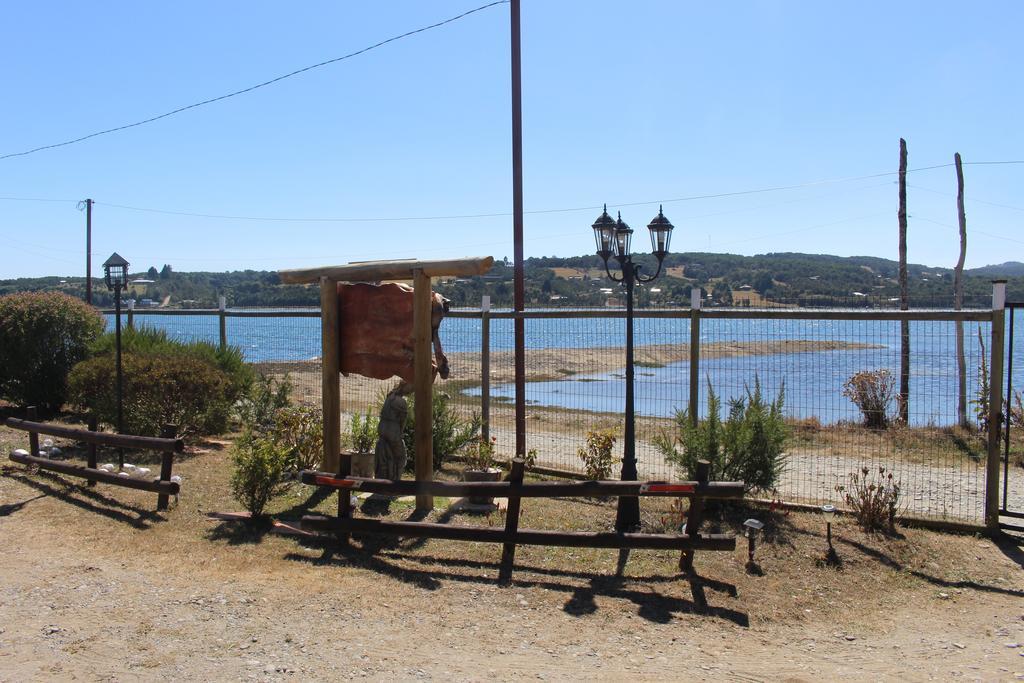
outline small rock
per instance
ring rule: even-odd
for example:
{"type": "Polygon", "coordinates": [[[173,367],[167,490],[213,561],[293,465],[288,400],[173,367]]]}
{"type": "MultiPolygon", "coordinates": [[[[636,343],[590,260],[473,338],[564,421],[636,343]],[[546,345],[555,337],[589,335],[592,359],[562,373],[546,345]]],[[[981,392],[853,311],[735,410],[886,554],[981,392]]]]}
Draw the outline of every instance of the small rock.
{"type": "Polygon", "coordinates": [[[1008,642],[1004,644],[1006,648],[1014,649],[1020,647],[1020,643],[1016,642],[1008,642]]]}
{"type": "Polygon", "coordinates": [[[953,641],[952,645],[957,648],[960,649],[965,649],[965,645],[961,644],[963,643],[954,642],[953,641]]]}
{"type": "Polygon", "coordinates": [[[940,599],[947,599],[950,597],[948,593],[942,592],[941,591],[938,595],[940,599]]]}
{"type": "Polygon", "coordinates": [[[851,635],[846,635],[845,638],[847,641],[851,641],[851,642],[856,640],[856,637],[851,635]]]}

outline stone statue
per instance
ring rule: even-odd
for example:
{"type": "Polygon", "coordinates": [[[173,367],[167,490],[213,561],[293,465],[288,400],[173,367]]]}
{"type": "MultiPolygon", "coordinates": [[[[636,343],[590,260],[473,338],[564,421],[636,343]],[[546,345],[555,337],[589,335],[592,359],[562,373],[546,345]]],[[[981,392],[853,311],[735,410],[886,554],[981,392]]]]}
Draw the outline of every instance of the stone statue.
{"type": "Polygon", "coordinates": [[[388,393],[381,408],[378,430],[378,439],[375,449],[375,477],[381,479],[400,480],[407,461],[407,454],[403,438],[403,431],[408,411],[408,404],[405,397],[413,391],[413,384],[403,381],[388,393]]]}

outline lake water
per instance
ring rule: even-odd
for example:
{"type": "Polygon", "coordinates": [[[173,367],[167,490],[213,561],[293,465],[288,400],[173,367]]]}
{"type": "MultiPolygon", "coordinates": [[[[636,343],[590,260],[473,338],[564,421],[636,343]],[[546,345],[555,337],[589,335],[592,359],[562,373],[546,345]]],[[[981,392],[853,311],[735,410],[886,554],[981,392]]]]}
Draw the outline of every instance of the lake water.
{"type": "MultiPolygon", "coordinates": [[[[854,372],[887,368],[897,377],[899,365],[899,322],[882,321],[778,320],[726,320],[705,318],[701,325],[701,343],[756,343],[772,340],[805,340],[870,344],[878,348],[701,359],[700,371],[702,415],[706,409],[708,380],[723,402],[742,396],[757,377],[766,395],[772,398],[784,384],[786,392],[785,414],[795,417],[816,417],[825,422],[859,419],[856,407],[842,395],[842,385],[854,372]]],[[[955,325],[951,322],[915,322],[911,324],[911,421],[915,424],[953,424],[956,420],[955,325]]],[[[227,318],[228,342],[240,347],[250,362],[310,360],[320,356],[319,319],[293,317],[227,318]]],[[[528,383],[527,400],[531,404],[620,414],[624,403],[624,383],[621,372],[591,373],[554,381],[528,383]]],[[[576,349],[611,347],[607,353],[617,354],[625,342],[623,318],[548,318],[525,320],[526,349],[564,348],[569,355],[576,349]]],[[[688,401],[689,363],[684,361],[657,367],[637,367],[635,406],[639,415],[670,417],[688,401]]],[[[216,315],[150,316],[136,312],[136,323],[161,328],[176,338],[218,341],[218,320],[216,315]]],[[[686,344],[689,340],[689,319],[637,318],[635,344],[686,344]]],[[[477,319],[447,318],[441,326],[441,337],[446,352],[480,351],[481,322],[477,319]]],[[[964,323],[969,399],[976,397],[981,351],[977,336],[979,327],[988,346],[989,324],[964,323]]],[[[496,351],[513,349],[513,322],[505,319],[491,321],[491,349],[496,351]]],[[[1024,389],[1024,339],[1016,340],[1014,389],[1024,389]]],[[[492,386],[491,397],[511,400],[515,394],[512,384],[492,386]]],[[[1017,311],[1015,323],[1017,335],[1024,338],[1024,311],[1017,311]]]]}

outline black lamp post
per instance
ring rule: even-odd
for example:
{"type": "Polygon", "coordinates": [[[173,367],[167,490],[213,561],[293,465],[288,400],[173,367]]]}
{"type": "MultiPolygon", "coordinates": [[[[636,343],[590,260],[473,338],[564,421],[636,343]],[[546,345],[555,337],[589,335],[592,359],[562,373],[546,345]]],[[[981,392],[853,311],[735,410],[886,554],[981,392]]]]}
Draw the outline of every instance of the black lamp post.
{"type": "MultiPolygon", "coordinates": [[[[653,281],[660,273],[663,261],[668,252],[673,226],[659,208],[659,214],[647,225],[651,235],[652,251],[658,262],[658,270],[651,276],[640,276],[641,266],[633,262],[630,250],[632,229],[622,221],[620,213],[618,220],[611,219],[606,207],[593,225],[598,255],[602,258],[609,278],[614,282],[626,283],[626,378],[625,423],[621,480],[637,481],[635,446],[633,314],[634,284],[653,281]],[[607,262],[613,255],[618,262],[621,270],[619,278],[613,275],[607,262]]],[[[623,532],[638,528],[640,524],[639,501],[637,497],[619,497],[616,521],[616,531],[623,532]]]]}
{"type": "MultiPolygon", "coordinates": [[[[125,259],[115,252],[103,264],[105,283],[108,289],[114,292],[115,306],[115,334],[116,368],[117,429],[118,433],[123,433],[123,391],[121,341],[121,293],[127,282],[127,271],[129,264],[125,259]]],[[[119,450],[119,464],[123,466],[123,453],[119,450]]]]}

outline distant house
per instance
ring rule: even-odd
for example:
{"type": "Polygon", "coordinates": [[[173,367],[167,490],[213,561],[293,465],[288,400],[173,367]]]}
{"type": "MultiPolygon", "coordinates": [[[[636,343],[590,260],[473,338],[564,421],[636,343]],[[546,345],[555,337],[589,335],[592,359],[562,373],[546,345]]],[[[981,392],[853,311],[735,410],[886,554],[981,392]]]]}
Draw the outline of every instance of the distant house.
{"type": "Polygon", "coordinates": [[[130,281],[128,285],[128,293],[134,296],[142,297],[148,295],[150,292],[150,288],[155,282],[154,280],[144,279],[141,278],[130,281]]]}

